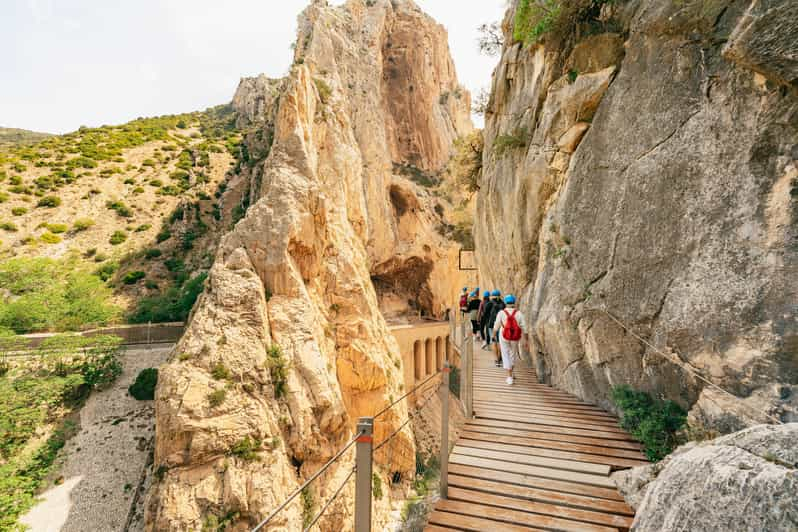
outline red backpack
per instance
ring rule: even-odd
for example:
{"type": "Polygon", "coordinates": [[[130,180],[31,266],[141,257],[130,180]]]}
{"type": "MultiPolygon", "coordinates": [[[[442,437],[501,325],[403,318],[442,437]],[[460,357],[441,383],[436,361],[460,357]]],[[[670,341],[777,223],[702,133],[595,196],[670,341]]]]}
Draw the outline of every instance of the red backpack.
{"type": "Polygon", "coordinates": [[[467,295],[462,295],[460,299],[459,304],[460,308],[466,308],[468,305],[468,300],[467,295]]]}
{"type": "Polygon", "coordinates": [[[517,341],[521,339],[522,331],[515,317],[518,309],[513,309],[512,315],[506,310],[503,311],[507,318],[502,331],[502,335],[505,340],[512,341],[517,341]]]}

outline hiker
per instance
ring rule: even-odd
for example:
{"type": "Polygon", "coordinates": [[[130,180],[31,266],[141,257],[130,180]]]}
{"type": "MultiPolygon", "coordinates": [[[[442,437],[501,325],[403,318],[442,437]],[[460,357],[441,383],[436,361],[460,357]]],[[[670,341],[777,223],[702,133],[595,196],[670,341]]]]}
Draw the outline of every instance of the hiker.
{"type": "Polygon", "coordinates": [[[520,355],[520,343],[526,343],[527,339],[523,327],[524,316],[516,307],[516,299],[514,295],[509,294],[503,299],[507,307],[499,312],[494,323],[494,328],[498,333],[500,347],[503,366],[508,372],[506,383],[511,386],[514,380],[513,375],[513,368],[515,361],[520,355]]]}
{"type": "Polygon", "coordinates": [[[467,311],[468,301],[468,287],[463,287],[461,295],[459,301],[459,306],[461,314],[461,320],[465,320],[465,315],[467,311]]]}
{"type": "Polygon", "coordinates": [[[479,324],[479,333],[480,339],[485,340],[485,329],[484,325],[485,315],[485,309],[487,304],[490,300],[490,292],[486,290],[483,294],[483,297],[480,303],[480,306],[478,311],[477,320],[479,324]]]}
{"type": "Polygon", "coordinates": [[[479,324],[477,320],[481,301],[479,297],[478,288],[475,291],[471,292],[469,299],[467,308],[472,327],[472,335],[476,338],[479,334],[479,324]]]}
{"type": "Polygon", "coordinates": [[[493,321],[491,321],[491,317],[496,318],[493,314],[493,308],[500,293],[497,289],[490,292],[485,292],[489,297],[488,301],[485,303],[482,315],[481,325],[484,342],[482,346],[483,350],[488,349],[491,343],[492,335],[492,329],[493,321]]]}
{"type": "Polygon", "coordinates": [[[498,332],[495,328],[495,322],[498,315],[505,307],[505,304],[501,297],[501,292],[498,290],[493,290],[492,295],[493,304],[491,307],[491,313],[488,318],[488,322],[491,334],[491,347],[492,345],[495,361],[495,367],[502,367],[502,362],[501,355],[499,347],[498,332]]]}

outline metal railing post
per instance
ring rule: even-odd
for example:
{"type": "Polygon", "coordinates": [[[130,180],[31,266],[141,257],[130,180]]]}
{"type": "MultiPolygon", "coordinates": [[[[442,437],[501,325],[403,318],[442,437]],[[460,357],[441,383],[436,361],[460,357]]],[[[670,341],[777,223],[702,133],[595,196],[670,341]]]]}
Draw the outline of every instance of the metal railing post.
{"type": "Polygon", "coordinates": [[[441,431],[440,456],[440,496],[443,500],[448,498],[448,464],[449,446],[448,442],[449,420],[449,395],[450,365],[448,361],[443,364],[442,379],[440,390],[441,408],[441,416],[442,420],[441,431]]]}
{"type": "Polygon", "coordinates": [[[355,512],[355,532],[371,532],[372,467],[373,437],[373,429],[374,419],[370,417],[361,417],[358,421],[357,429],[359,434],[356,445],[355,512]]]}
{"type": "Polygon", "coordinates": [[[466,419],[471,418],[473,414],[473,365],[474,361],[473,354],[473,341],[466,341],[465,352],[464,377],[466,393],[464,402],[466,419]]]}

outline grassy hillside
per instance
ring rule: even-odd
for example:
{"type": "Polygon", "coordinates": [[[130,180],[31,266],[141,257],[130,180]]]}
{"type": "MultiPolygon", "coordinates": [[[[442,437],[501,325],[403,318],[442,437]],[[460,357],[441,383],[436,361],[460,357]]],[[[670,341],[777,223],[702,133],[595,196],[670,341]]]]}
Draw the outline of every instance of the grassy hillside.
{"type": "MultiPolygon", "coordinates": [[[[136,120],[124,125],[82,129],[70,134],[50,137],[29,146],[0,147],[0,273],[8,269],[38,278],[55,263],[62,274],[93,275],[113,291],[109,301],[119,312],[102,313],[101,319],[89,322],[89,318],[70,320],[72,329],[111,320],[162,321],[184,318],[202,287],[203,273],[210,267],[219,238],[243,213],[244,183],[234,179],[240,140],[230,106],[220,106],[201,112],[136,120]],[[48,258],[24,265],[19,258],[48,258]]],[[[58,328],[67,322],[52,316],[24,319],[9,310],[27,308],[2,277],[0,284],[5,299],[0,303],[0,322],[18,332],[58,328]]],[[[46,288],[70,296],[69,275],[46,288]]],[[[48,308],[43,287],[25,293],[48,308]]],[[[77,283],[90,299],[98,289],[87,283],[77,283]]]]}
{"type": "Polygon", "coordinates": [[[33,144],[52,136],[51,134],[37,132],[21,129],[0,127],[0,149],[17,146],[33,144]]]}

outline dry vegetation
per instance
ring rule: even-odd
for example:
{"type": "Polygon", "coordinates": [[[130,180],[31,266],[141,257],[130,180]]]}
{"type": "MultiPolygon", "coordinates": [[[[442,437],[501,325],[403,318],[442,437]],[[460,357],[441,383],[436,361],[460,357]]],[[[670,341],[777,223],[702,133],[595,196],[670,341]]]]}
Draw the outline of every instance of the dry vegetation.
{"type": "MultiPolygon", "coordinates": [[[[3,263],[17,257],[44,257],[58,260],[63,267],[79,272],[91,272],[113,290],[113,303],[123,308],[119,317],[134,321],[162,321],[184,318],[201,288],[221,234],[229,227],[233,216],[242,216],[241,195],[227,184],[241,162],[240,134],[234,128],[235,116],[229,106],[221,106],[201,112],[136,120],[124,125],[82,129],[66,135],[49,137],[32,145],[0,146],[0,256],[3,263]]],[[[4,305],[13,303],[15,296],[6,294],[4,305]]]]}

